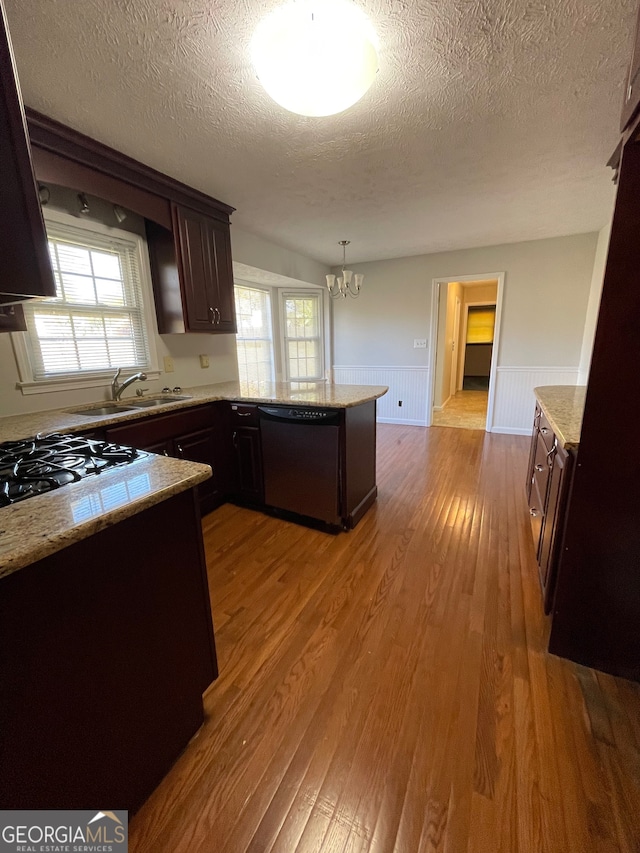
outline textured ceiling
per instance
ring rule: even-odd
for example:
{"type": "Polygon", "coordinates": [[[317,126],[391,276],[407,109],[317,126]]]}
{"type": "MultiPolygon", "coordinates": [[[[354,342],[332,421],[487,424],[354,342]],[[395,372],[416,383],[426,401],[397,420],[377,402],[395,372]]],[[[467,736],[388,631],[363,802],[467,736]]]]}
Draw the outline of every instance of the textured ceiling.
{"type": "Polygon", "coordinates": [[[359,103],[339,116],[308,119],[290,114],[271,101],[259,85],[249,61],[248,44],[259,18],[280,3],[276,0],[6,0],[25,103],[238,208],[232,220],[242,228],[330,264],[341,261],[338,239],[351,239],[350,262],[547,237],[596,230],[606,222],[614,195],[605,164],[616,143],[622,88],[636,0],[361,0],[380,38],[380,72],[371,89],[359,103]]]}

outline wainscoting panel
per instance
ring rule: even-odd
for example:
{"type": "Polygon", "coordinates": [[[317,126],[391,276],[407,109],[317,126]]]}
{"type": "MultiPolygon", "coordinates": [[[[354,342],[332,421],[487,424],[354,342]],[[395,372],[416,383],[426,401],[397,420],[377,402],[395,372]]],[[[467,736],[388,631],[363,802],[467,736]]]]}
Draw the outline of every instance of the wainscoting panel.
{"type": "Polygon", "coordinates": [[[389,387],[387,394],[377,400],[377,420],[384,423],[398,423],[426,426],[428,382],[429,367],[401,366],[396,367],[378,366],[356,366],[340,365],[333,368],[334,381],[338,384],[369,385],[385,385],[389,387]],[[402,401],[402,406],[398,406],[398,401],[402,401]]]}
{"type": "Polygon", "coordinates": [[[579,367],[508,367],[498,366],[496,375],[495,402],[492,431],[500,433],[531,435],[536,401],[533,388],[548,385],[574,385],[578,383],[579,367]]]}

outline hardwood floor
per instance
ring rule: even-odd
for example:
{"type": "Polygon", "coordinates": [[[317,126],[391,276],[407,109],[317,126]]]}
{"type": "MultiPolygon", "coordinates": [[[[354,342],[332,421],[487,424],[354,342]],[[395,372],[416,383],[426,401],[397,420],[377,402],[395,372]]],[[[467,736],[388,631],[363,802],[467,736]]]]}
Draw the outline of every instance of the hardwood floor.
{"type": "Polygon", "coordinates": [[[640,848],[640,686],[580,667],[545,653],[547,634],[524,497],[528,439],[467,430],[379,425],[378,502],[354,531],[333,536],[228,505],[203,519],[221,676],[204,697],[207,717],[204,727],[130,824],[130,850],[139,853],[417,853],[431,850],[452,853],[636,853],[640,848]]]}

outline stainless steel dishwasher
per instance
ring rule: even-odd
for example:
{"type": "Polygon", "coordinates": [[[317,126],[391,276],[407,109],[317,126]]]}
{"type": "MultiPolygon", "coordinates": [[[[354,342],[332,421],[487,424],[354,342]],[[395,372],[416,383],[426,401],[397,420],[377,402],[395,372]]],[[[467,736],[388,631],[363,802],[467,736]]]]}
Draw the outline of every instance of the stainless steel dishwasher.
{"type": "Polygon", "coordinates": [[[341,524],[340,488],[340,409],[259,406],[266,505],[290,511],[335,525],[341,524]]]}

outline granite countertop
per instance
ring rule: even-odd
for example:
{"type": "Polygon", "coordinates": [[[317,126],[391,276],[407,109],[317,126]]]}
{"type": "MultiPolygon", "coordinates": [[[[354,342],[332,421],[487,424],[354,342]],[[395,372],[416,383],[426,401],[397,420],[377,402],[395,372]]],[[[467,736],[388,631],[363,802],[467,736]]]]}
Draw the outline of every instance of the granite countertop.
{"type": "Polygon", "coordinates": [[[586,391],[586,386],[543,386],[534,389],[535,395],[556,436],[561,447],[565,449],[574,449],[579,446],[586,391]]]}
{"type": "MultiPolygon", "coordinates": [[[[341,408],[353,407],[383,396],[389,389],[385,386],[359,386],[317,382],[284,383],[280,382],[247,383],[233,381],[183,389],[180,395],[188,395],[190,399],[174,401],[158,407],[127,409],[127,401],[136,400],[135,396],[126,398],[121,401],[123,412],[110,415],[88,416],[77,413],[106,401],[97,401],[79,406],[11,416],[0,418],[0,442],[22,439],[39,433],[68,432],[84,431],[202,404],[223,400],[243,402],[341,408]]],[[[147,396],[151,398],[159,394],[153,393],[147,396]]]]}
{"type": "Polygon", "coordinates": [[[0,509],[0,579],[24,567],[144,510],[211,477],[211,468],[207,465],[148,454],[130,464],[112,468],[55,491],[40,495],[0,509]]]}

